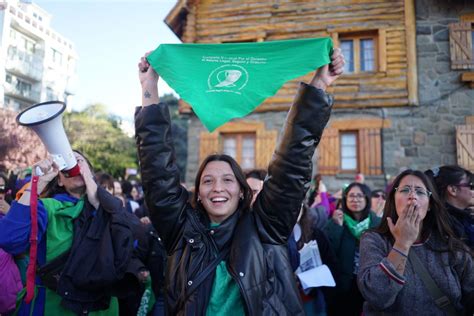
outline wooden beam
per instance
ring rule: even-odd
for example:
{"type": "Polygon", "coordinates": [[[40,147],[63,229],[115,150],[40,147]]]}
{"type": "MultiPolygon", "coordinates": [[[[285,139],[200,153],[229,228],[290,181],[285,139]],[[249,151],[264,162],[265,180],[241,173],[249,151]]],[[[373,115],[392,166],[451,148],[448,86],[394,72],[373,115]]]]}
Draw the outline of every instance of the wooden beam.
{"type": "Polygon", "coordinates": [[[405,0],[405,16],[406,38],[407,55],[408,63],[407,75],[408,87],[408,99],[410,105],[418,105],[418,86],[417,71],[416,48],[416,28],[415,5],[415,0],[405,0]]]}
{"type": "Polygon", "coordinates": [[[391,128],[393,122],[389,119],[373,118],[365,118],[357,119],[343,119],[332,121],[331,120],[327,127],[334,128],[341,130],[357,130],[361,129],[374,128],[378,129],[383,128],[391,128]]]}
{"type": "Polygon", "coordinates": [[[263,122],[251,121],[232,121],[234,122],[229,122],[220,127],[215,130],[219,132],[220,133],[237,133],[254,132],[258,130],[263,130],[265,127],[263,122]]]}

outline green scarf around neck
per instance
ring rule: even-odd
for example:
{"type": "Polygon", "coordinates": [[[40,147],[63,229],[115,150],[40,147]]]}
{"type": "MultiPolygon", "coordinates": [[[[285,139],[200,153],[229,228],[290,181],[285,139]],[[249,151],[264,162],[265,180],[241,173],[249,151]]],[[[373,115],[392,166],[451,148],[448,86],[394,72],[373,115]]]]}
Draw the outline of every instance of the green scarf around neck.
{"type": "Polygon", "coordinates": [[[365,219],[359,222],[355,220],[349,215],[345,213],[343,215],[345,225],[356,239],[360,239],[361,234],[370,227],[370,216],[369,216],[365,219]]]}
{"type": "Polygon", "coordinates": [[[311,38],[292,40],[248,43],[216,44],[165,44],[161,45],[147,57],[150,64],[159,75],[178,93],[181,98],[191,105],[195,113],[210,132],[232,119],[242,117],[250,113],[267,98],[274,95],[282,86],[285,82],[307,74],[324,65],[330,63],[330,55],[333,46],[331,38],[311,38]]]}
{"type": "Polygon", "coordinates": [[[52,198],[46,198],[41,200],[48,214],[48,228],[46,232],[47,234],[46,261],[49,262],[69,249],[72,245],[74,229],[73,224],[73,220],[79,216],[84,207],[84,198],[80,199],[75,203],[66,201],[62,201],[52,198]]]}

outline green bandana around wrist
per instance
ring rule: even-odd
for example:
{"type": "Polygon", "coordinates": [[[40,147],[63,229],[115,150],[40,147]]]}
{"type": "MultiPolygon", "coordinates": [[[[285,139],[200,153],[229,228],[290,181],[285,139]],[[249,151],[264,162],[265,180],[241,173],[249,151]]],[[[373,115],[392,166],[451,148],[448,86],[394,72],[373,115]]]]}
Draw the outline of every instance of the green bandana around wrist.
{"type": "Polygon", "coordinates": [[[267,98],[274,95],[286,81],[305,75],[326,64],[330,63],[330,54],[332,50],[332,38],[314,38],[291,40],[250,43],[218,44],[165,44],[161,45],[147,57],[150,64],[159,75],[178,93],[181,98],[191,105],[195,113],[210,132],[234,118],[242,117],[250,113],[267,98]]]}
{"type": "Polygon", "coordinates": [[[355,220],[349,215],[345,213],[343,215],[345,224],[351,233],[356,239],[360,239],[361,234],[370,227],[370,216],[360,222],[358,222],[355,220]]]}

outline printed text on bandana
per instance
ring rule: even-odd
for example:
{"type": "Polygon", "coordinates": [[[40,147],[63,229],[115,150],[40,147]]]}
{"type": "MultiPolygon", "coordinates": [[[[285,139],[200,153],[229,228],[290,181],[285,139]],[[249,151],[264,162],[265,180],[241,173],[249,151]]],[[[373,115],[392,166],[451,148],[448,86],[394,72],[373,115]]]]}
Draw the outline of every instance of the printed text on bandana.
{"type": "Polygon", "coordinates": [[[208,77],[208,90],[205,92],[212,93],[230,93],[241,94],[240,90],[242,90],[247,85],[249,78],[249,74],[247,70],[244,66],[249,64],[258,65],[267,64],[267,58],[245,57],[210,56],[202,56],[201,62],[215,63],[222,64],[211,71],[208,77]]]}

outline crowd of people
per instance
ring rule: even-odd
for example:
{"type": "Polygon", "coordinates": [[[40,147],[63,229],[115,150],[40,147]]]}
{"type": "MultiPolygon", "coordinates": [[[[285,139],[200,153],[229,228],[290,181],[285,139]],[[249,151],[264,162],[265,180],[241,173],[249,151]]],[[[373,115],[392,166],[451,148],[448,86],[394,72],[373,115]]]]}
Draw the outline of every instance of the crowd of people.
{"type": "Polygon", "coordinates": [[[50,157],[35,164],[26,177],[14,180],[0,175],[0,315],[398,315],[472,315],[474,311],[474,178],[471,172],[458,166],[444,166],[424,171],[405,169],[385,188],[369,188],[362,174],[355,175],[354,181],[337,192],[329,192],[322,176],[317,174],[311,182],[311,159],[329,119],[333,100],[325,91],[342,73],[344,59],[339,50],[335,49],[330,63],[318,69],[309,83],[301,83],[268,169],[243,171],[233,158],[224,154],[211,154],[201,164],[191,191],[181,184],[174,153],[170,114],[166,104],[160,103],[157,84],[160,76],[150,67],[144,55],[138,66],[139,78],[142,89],[142,106],[136,109],[135,120],[137,148],[141,171],[141,182],[118,181],[104,172],[96,172],[83,153],[74,151],[81,171],[79,176],[69,177],[61,172],[50,157]],[[308,269],[308,261],[301,254],[310,243],[317,266],[326,265],[336,286],[306,287],[299,274],[308,269]]]}

